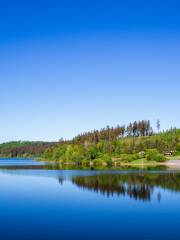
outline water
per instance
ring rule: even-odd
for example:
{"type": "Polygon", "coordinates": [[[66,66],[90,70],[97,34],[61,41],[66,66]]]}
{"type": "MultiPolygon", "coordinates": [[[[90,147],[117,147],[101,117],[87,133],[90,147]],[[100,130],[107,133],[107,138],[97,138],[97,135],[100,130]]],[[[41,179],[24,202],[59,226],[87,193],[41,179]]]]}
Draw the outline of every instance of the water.
{"type": "Polygon", "coordinates": [[[180,219],[180,172],[172,171],[106,171],[51,170],[47,170],[46,167],[37,165],[33,160],[23,159],[20,164],[19,159],[15,160],[10,159],[4,160],[0,160],[0,239],[52,239],[119,239],[180,239],[180,233],[179,229],[180,219]],[[10,161],[13,165],[9,166],[10,161]]]}
{"type": "Polygon", "coordinates": [[[1,167],[6,166],[23,166],[21,167],[26,166],[41,166],[45,164],[44,162],[39,162],[32,160],[34,159],[17,158],[13,159],[11,158],[9,159],[5,158],[1,158],[0,161],[0,165],[1,167]]]}

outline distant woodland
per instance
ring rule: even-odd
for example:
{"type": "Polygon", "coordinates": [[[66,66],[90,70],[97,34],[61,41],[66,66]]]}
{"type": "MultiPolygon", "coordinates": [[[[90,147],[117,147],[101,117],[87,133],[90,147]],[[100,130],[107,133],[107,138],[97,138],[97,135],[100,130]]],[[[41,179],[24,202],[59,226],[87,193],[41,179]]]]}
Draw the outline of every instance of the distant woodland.
{"type": "Polygon", "coordinates": [[[55,145],[55,143],[44,142],[40,142],[22,141],[15,141],[11,142],[5,143],[0,144],[0,156],[3,157],[10,157],[14,158],[19,157],[37,157],[42,156],[46,149],[55,145]]]}

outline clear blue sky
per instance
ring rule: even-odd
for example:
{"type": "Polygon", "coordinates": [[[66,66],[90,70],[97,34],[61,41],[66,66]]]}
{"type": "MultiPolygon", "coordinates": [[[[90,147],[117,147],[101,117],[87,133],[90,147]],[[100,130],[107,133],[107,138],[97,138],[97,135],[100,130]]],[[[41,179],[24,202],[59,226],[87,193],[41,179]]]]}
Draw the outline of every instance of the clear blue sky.
{"type": "Polygon", "coordinates": [[[103,0],[79,1],[56,1],[52,0],[42,1],[34,0],[28,1],[7,1],[1,1],[0,12],[0,108],[0,142],[15,140],[57,140],[62,137],[67,139],[81,132],[110,125],[123,124],[140,119],[150,119],[153,124],[160,118],[162,128],[164,129],[174,126],[180,127],[180,113],[179,109],[180,99],[180,4],[178,0],[164,1],[153,0],[149,1],[128,0],[124,1],[103,0]]]}

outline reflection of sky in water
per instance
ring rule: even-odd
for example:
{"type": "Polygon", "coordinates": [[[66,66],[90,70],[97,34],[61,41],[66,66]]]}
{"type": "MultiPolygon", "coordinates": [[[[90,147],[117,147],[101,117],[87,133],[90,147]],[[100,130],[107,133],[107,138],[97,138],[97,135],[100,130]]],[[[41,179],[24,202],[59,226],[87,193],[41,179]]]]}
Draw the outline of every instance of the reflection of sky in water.
{"type": "Polygon", "coordinates": [[[30,166],[28,165],[33,166],[44,165],[44,163],[43,162],[39,162],[35,161],[32,159],[21,159],[23,158],[15,159],[9,159],[3,158],[5,159],[0,159],[0,167],[3,166],[30,166]]]}
{"type": "MultiPolygon", "coordinates": [[[[102,171],[74,171],[42,170],[10,170],[0,169],[0,215],[1,219],[0,230],[0,239],[88,239],[171,239],[180,239],[179,227],[180,205],[180,192],[173,190],[174,186],[178,186],[179,177],[175,178],[169,186],[161,186],[164,182],[155,177],[159,174],[154,173],[147,176],[146,179],[151,179],[153,174],[153,184],[150,180],[149,184],[153,187],[150,201],[135,200],[127,195],[118,195],[115,193],[108,196],[100,192],[102,185],[104,188],[104,183],[101,176],[102,171]],[[92,181],[94,177],[99,179],[99,192],[94,191],[92,181]],[[161,196],[160,202],[157,197],[160,192],[161,196]],[[80,183],[84,185],[83,187],[78,185],[80,183]],[[87,183],[90,187],[88,190],[87,183]]],[[[116,184],[123,184],[128,188],[129,183],[132,182],[131,171],[126,179],[127,172],[113,172],[116,179],[114,182],[116,191],[116,184]]],[[[180,175],[162,172],[161,175],[168,175],[169,178],[180,175]]],[[[103,172],[103,174],[112,175],[112,171],[103,172]]],[[[112,183],[112,190],[114,186],[112,183]]],[[[105,185],[105,191],[107,186],[105,185]]]]}

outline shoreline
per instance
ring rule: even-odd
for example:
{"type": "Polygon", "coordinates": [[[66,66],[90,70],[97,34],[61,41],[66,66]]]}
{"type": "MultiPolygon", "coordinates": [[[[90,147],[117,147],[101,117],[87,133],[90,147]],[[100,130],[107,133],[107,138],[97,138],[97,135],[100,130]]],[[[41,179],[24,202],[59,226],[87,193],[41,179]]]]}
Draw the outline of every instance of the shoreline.
{"type": "MultiPolygon", "coordinates": [[[[65,163],[53,161],[49,161],[41,159],[30,157],[32,158],[28,158],[29,159],[33,159],[38,162],[43,162],[47,164],[54,165],[61,165],[62,169],[63,167],[65,168],[69,166],[79,167],[92,168],[90,167],[97,168],[101,167],[117,169],[123,167],[121,168],[128,167],[144,168],[149,167],[165,167],[177,169],[180,169],[180,159],[168,159],[167,161],[163,162],[157,162],[153,161],[149,162],[143,162],[133,163],[133,162],[117,164],[118,165],[114,164],[112,166],[102,165],[90,165],[92,166],[77,165],[76,163],[72,162],[67,162],[65,163]]],[[[11,158],[14,159],[24,159],[23,157],[19,157],[17,158],[11,158]]],[[[1,159],[8,159],[8,157],[4,157],[1,159]]]]}
{"type": "Polygon", "coordinates": [[[124,163],[114,166],[116,165],[108,166],[110,167],[103,165],[105,166],[100,165],[94,166],[96,165],[89,166],[77,165],[74,163],[65,163],[51,162],[47,161],[45,162],[53,165],[54,164],[61,165],[62,169],[63,167],[65,168],[69,166],[70,167],[72,166],[82,168],[82,167],[89,168],[93,167],[94,168],[108,168],[113,169],[115,170],[119,168],[132,167],[138,168],[155,167],[164,167],[180,169],[180,160],[167,160],[169,161],[158,163],[160,162],[138,163],[124,163]],[[176,161],[176,163],[173,162],[176,161]]]}

